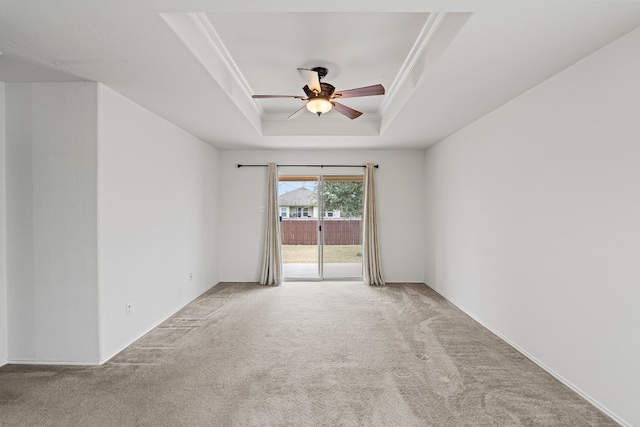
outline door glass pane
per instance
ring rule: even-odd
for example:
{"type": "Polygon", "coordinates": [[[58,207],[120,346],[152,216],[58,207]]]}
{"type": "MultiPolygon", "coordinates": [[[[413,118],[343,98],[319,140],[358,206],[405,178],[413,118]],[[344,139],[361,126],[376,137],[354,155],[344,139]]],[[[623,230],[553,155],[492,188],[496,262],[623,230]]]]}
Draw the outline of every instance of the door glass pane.
{"type": "Polygon", "coordinates": [[[362,240],[363,196],[363,176],[357,176],[345,177],[325,176],[322,183],[322,199],[324,204],[322,242],[323,277],[329,279],[334,278],[362,278],[362,240]]]}
{"type": "Polygon", "coordinates": [[[289,279],[320,279],[319,267],[318,214],[318,177],[290,177],[280,176],[279,181],[279,202],[283,265],[283,277],[289,279]]]}

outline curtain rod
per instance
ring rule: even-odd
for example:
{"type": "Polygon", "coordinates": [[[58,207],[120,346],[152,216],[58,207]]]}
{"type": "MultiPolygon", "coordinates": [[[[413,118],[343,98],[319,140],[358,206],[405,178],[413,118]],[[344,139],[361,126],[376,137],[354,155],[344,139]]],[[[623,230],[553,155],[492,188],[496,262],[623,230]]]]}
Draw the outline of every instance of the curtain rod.
{"type": "MultiPolygon", "coordinates": [[[[337,168],[346,167],[366,167],[366,165],[306,165],[284,164],[279,164],[278,167],[318,167],[322,168],[329,167],[337,168]]],[[[237,164],[237,168],[246,167],[267,167],[267,164],[237,164]]],[[[373,167],[377,168],[380,166],[376,163],[373,167]]]]}

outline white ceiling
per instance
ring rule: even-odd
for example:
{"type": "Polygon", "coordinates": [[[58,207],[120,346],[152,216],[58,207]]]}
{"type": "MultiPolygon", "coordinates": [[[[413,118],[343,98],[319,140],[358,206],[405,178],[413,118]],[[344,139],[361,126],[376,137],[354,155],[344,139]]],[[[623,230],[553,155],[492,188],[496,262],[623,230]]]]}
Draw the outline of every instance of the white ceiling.
{"type": "Polygon", "coordinates": [[[98,81],[215,146],[224,149],[424,148],[446,137],[640,25],[640,1],[586,0],[401,1],[396,0],[356,1],[328,0],[317,2],[294,0],[136,0],[80,1],[67,0],[0,0],[0,82],[98,81]],[[345,99],[340,102],[365,113],[352,121],[333,111],[319,118],[309,113],[294,121],[286,118],[304,104],[296,99],[253,100],[251,94],[303,95],[304,83],[295,68],[328,67],[326,81],[343,90],[380,83],[387,89],[384,96],[345,99]]]}

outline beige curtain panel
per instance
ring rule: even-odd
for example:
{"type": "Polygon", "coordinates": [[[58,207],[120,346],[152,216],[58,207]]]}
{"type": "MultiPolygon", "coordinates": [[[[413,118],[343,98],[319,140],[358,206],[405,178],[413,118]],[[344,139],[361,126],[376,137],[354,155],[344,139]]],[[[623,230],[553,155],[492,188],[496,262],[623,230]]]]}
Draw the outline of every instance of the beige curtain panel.
{"type": "Polygon", "coordinates": [[[274,163],[269,163],[267,171],[267,197],[265,226],[264,245],[260,283],[262,285],[279,285],[283,281],[282,268],[281,241],[280,232],[278,197],[278,178],[277,165],[274,163]]]}
{"type": "Polygon", "coordinates": [[[366,163],[364,198],[363,249],[363,258],[364,280],[367,285],[384,285],[385,283],[382,273],[378,234],[377,206],[375,176],[375,168],[373,163],[366,163]]]}

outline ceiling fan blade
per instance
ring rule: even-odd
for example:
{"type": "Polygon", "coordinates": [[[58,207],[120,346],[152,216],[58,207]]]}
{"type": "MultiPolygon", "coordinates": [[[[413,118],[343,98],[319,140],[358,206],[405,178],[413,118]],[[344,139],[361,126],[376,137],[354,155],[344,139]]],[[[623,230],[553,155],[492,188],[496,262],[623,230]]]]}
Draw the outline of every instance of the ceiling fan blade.
{"type": "Polygon", "coordinates": [[[317,71],[300,68],[297,69],[301,75],[306,82],[308,87],[315,93],[320,93],[321,91],[320,80],[319,75],[317,71]]]}
{"type": "Polygon", "coordinates": [[[304,99],[304,96],[297,96],[279,95],[252,95],[252,98],[256,99],[275,98],[289,98],[304,99]]]}
{"type": "Polygon", "coordinates": [[[342,98],[361,97],[366,96],[383,95],[385,92],[385,88],[380,84],[370,86],[335,92],[332,98],[342,98]]]}
{"type": "Polygon", "coordinates": [[[337,102],[332,102],[333,106],[333,109],[347,117],[352,120],[362,115],[362,112],[360,112],[344,105],[337,102]]]}
{"type": "Polygon", "coordinates": [[[304,114],[307,109],[305,104],[303,107],[298,110],[288,117],[288,119],[295,119],[300,117],[304,114]]]}

